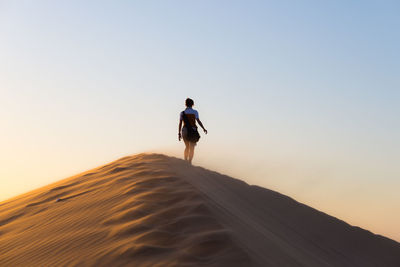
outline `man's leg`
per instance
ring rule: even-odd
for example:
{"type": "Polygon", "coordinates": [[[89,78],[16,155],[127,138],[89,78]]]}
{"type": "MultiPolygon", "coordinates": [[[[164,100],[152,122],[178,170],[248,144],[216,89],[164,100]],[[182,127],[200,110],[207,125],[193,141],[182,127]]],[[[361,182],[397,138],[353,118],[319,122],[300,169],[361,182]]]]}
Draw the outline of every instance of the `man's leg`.
{"type": "Polygon", "coordinates": [[[190,142],[189,142],[185,140],[184,139],[185,146],[184,155],[184,159],[187,160],[189,159],[189,152],[190,146],[190,142]]]}
{"type": "Polygon", "coordinates": [[[189,153],[189,163],[192,163],[192,161],[194,154],[194,150],[196,143],[190,142],[189,144],[190,148],[189,153]]]}

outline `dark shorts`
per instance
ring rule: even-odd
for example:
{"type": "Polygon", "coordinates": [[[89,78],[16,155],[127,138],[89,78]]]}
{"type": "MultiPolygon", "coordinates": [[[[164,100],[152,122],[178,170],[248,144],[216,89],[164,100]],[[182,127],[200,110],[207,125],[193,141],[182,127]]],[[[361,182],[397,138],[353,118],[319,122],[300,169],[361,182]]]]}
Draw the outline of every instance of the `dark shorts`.
{"type": "Polygon", "coordinates": [[[182,129],[182,137],[184,141],[189,142],[191,142],[187,140],[187,132],[188,134],[187,129],[188,128],[184,127],[182,129]]]}

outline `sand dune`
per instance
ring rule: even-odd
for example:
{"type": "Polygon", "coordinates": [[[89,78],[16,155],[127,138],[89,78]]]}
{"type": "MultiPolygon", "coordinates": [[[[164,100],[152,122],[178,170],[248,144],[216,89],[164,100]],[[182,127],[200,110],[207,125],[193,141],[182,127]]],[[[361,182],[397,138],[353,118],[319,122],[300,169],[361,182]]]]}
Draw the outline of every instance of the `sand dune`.
{"type": "Polygon", "coordinates": [[[0,266],[219,266],[400,266],[400,244],[387,238],[373,234],[360,228],[351,226],[344,222],[304,205],[276,192],[256,186],[250,186],[243,182],[199,167],[194,167],[179,159],[157,154],[140,154],[122,158],[111,163],[0,203],[0,266]]]}

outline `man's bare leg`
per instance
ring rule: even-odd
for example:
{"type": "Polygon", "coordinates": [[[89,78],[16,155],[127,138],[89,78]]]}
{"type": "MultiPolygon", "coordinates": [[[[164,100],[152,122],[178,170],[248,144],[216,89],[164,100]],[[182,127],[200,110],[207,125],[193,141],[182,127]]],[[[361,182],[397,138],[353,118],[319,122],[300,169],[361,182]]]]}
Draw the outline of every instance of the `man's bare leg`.
{"type": "Polygon", "coordinates": [[[189,142],[184,140],[185,146],[184,155],[184,159],[186,160],[190,159],[189,158],[190,143],[189,142]]]}
{"type": "Polygon", "coordinates": [[[190,148],[189,153],[189,162],[191,165],[192,161],[194,154],[194,150],[196,143],[190,142],[189,144],[190,148]]]}

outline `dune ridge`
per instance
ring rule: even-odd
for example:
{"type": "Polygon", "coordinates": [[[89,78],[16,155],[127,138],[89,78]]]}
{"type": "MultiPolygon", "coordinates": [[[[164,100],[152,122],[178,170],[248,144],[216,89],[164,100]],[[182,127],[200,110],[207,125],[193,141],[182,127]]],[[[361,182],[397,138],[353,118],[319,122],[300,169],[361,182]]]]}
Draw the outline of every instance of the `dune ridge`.
{"type": "Polygon", "coordinates": [[[300,266],[400,266],[400,244],[394,241],[348,224],[278,193],[258,186],[251,186],[242,181],[199,167],[194,167],[179,159],[159,154],[140,154],[121,158],[110,163],[49,185],[0,203],[0,266],[300,266]]]}

